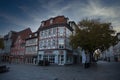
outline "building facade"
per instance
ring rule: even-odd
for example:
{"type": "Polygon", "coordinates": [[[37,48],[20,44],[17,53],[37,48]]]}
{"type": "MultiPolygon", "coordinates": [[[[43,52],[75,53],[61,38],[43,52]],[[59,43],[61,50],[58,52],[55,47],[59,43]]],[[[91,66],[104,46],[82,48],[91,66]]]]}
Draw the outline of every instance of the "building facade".
{"type": "Polygon", "coordinates": [[[120,33],[117,33],[117,36],[119,41],[113,48],[114,55],[115,61],[120,61],[120,33]]]}
{"type": "Polygon", "coordinates": [[[72,48],[69,43],[70,42],[69,40],[69,36],[72,34],[73,30],[72,26],[70,26],[70,22],[68,22],[68,18],[67,18],[63,16],[56,16],[58,17],[51,18],[45,21],[42,21],[41,24],[40,28],[38,29],[39,35],[39,41],[38,56],[38,61],[41,60],[47,60],[51,63],[49,64],[56,64],[60,65],[71,64],[73,63],[73,54],[74,56],[72,49],[72,48]]]}
{"type": "Polygon", "coordinates": [[[116,33],[118,34],[116,35],[118,39],[119,40],[117,44],[113,46],[111,46],[100,55],[101,58],[108,61],[120,61],[120,33],[116,33]]]}
{"type": "Polygon", "coordinates": [[[32,64],[36,64],[37,63],[37,59],[38,47],[38,32],[34,32],[33,34],[32,32],[26,40],[25,51],[25,63],[32,64]]]}
{"type": "Polygon", "coordinates": [[[24,63],[25,47],[25,39],[30,35],[28,34],[32,33],[30,28],[28,28],[26,29],[21,31],[17,33],[17,37],[16,40],[13,45],[11,49],[11,51],[10,62],[19,63],[24,63]]]}
{"type": "Polygon", "coordinates": [[[11,31],[6,35],[4,37],[4,46],[2,58],[3,62],[8,62],[10,58],[11,48],[13,45],[15,41],[17,36],[17,32],[13,31],[11,31]]]}

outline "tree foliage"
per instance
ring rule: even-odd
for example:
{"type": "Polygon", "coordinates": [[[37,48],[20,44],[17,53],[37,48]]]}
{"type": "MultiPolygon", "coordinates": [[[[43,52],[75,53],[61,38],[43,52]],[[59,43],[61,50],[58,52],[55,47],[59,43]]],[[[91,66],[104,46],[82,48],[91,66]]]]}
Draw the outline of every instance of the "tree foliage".
{"type": "Polygon", "coordinates": [[[78,23],[78,28],[76,28],[75,33],[75,34],[70,36],[70,43],[73,47],[74,48],[78,48],[80,46],[82,49],[87,50],[91,52],[92,52],[96,49],[98,48],[102,50],[102,51],[109,48],[111,46],[116,44],[118,40],[116,36],[115,37],[115,32],[112,28],[111,23],[101,22],[99,21],[101,20],[94,20],[96,19],[92,20],[84,19],[78,23]]]}
{"type": "Polygon", "coordinates": [[[0,38],[0,48],[2,48],[3,50],[4,46],[4,42],[2,38],[0,38]]]}

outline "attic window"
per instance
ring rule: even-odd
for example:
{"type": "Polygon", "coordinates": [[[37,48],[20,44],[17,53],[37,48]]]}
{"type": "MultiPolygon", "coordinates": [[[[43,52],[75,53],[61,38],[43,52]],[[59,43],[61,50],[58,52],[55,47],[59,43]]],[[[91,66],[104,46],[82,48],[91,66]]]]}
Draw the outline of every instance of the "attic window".
{"type": "Polygon", "coordinates": [[[37,36],[37,33],[35,33],[35,36],[37,36]]]}
{"type": "Polygon", "coordinates": [[[53,23],[53,19],[51,19],[50,22],[51,25],[53,23]]]}
{"type": "Polygon", "coordinates": [[[29,35],[30,39],[32,36],[33,35],[29,35]]]}

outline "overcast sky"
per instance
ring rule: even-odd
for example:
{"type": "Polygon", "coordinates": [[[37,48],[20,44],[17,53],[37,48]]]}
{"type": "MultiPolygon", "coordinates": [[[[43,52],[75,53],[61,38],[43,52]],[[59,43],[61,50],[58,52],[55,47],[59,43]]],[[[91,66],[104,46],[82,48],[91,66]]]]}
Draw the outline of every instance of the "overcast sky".
{"type": "Polygon", "coordinates": [[[63,16],[70,18],[68,19],[74,21],[77,23],[81,20],[85,18],[91,18],[89,19],[96,18],[94,19],[99,18],[104,21],[108,22],[112,22],[112,26],[113,25],[115,30],[120,31],[120,0],[0,0],[0,35],[4,35],[8,33],[8,32],[12,30],[15,31],[19,31],[24,29],[30,27],[33,32],[37,30],[39,27],[41,23],[41,21],[46,20],[52,17],[54,17],[60,15],[65,15],[63,16]]]}

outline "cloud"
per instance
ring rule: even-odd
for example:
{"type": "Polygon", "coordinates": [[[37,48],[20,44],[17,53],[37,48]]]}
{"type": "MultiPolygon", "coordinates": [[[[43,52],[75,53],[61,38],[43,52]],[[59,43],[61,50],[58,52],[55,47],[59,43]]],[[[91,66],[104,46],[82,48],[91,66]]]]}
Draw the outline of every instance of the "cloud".
{"type": "Polygon", "coordinates": [[[33,30],[31,31],[36,31],[39,25],[40,24],[38,24],[35,22],[31,23],[33,22],[24,18],[20,18],[20,17],[8,14],[4,13],[5,14],[1,13],[0,12],[0,17],[3,18],[6,23],[7,23],[6,26],[3,26],[5,31],[8,32],[10,30],[12,30],[17,31],[22,30],[29,27],[33,30]],[[36,25],[37,25],[37,26],[36,27],[36,25]]]}
{"type": "Polygon", "coordinates": [[[113,8],[109,7],[110,8],[103,6],[105,5],[102,5],[100,1],[97,0],[93,2],[93,1],[90,0],[88,6],[84,7],[86,8],[82,10],[86,13],[89,13],[89,15],[94,16],[108,17],[116,17],[116,15],[113,8]]]}
{"type": "Polygon", "coordinates": [[[22,16],[14,16],[16,15],[12,14],[13,15],[5,13],[1,14],[0,12],[0,16],[4,18],[7,21],[13,24],[15,24],[21,26],[28,26],[34,31],[36,31],[39,27],[41,23],[41,21],[45,20],[51,17],[54,17],[60,15],[64,15],[69,18],[69,19],[77,22],[87,17],[88,18],[100,18],[105,21],[112,22],[113,26],[116,26],[113,28],[120,31],[120,27],[119,29],[120,23],[119,24],[120,18],[120,6],[118,5],[109,6],[105,5],[104,0],[103,2],[100,0],[70,0],[71,1],[63,0],[37,0],[37,2],[32,5],[33,6],[26,4],[22,4],[18,6],[18,8],[23,15],[27,17],[26,18],[22,16]]]}
{"type": "Polygon", "coordinates": [[[14,15],[4,13],[0,13],[0,18],[1,16],[4,20],[5,18],[5,21],[11,23],[11,24],[15,24],[20,26],[21,24],[22,26],[28,23],[26,22],[25,24],[24,20],[21,20],[23,19],[14,15]]]}
{"type": "Polygon", "coordinates": [[[47,0],[43,1],[42,0],[38,0],[40,4],[38,7],[42,10],[37,9],[39,8],[34,8],[33,10],[33,7],[31,12],[31,8],[26,7],[20,8],[24,10],[31,18],[32,16],[33,22],[34,20],[37,24],[39,23],[40,25],[40,21],[48,19],[48,18],[60,15],[64,15],[70,18],[70,20],[73,20],[77,22],[84,18],[88,17],[89,18],[100,18],[105,21],[109,22],[113,22],[112,23],[114,27],[114,29],[116,29],[120,31],[119,29],[120,23],[119,24],[120,19],[120,15],[119,12],[120,14],[119,8],[120,10],[120,6],[118,6],[114,4],[114,6],[107,6],[104,4],[102,3],[105,3],[100,0],[86,0],[86,2],[80,0],[80,1],[78,0],[65,2],[64,0],[56,0],[54,1],[50,0],[48,3],[47,0]],[[62,3],[64,2],[65,4],[62,3]]]}
{"type": "Polygon", "coordinates": [[[99,0],[88,0],[88,2],[86,3],[77,2],[73,2],[71,8],[70,7],[72,16],[69,16],[73,18],[73,20],[79,21],[84,18],[86,18],[86,17],[91,19],[92,18],[99,18],[104,21],[109,22],[111,22],[115,30],[120,31],[120,22],[119,24],[120,18],[120,13],[119,9],[120,11],[120,6],[114,4],[114,6],[107,6],[104,4],[102,3],[105,3],[99,0]]]}

